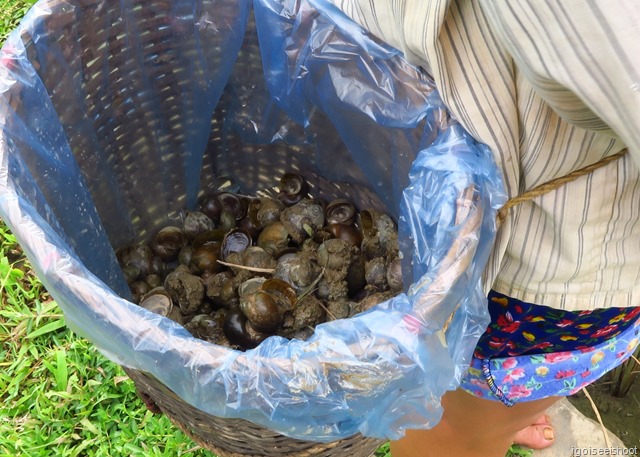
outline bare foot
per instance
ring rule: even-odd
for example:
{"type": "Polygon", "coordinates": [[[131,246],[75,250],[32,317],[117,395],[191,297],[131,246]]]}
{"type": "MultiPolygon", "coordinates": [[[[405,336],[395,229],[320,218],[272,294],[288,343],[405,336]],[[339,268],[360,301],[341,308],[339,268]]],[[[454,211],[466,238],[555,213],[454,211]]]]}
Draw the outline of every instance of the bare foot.
{"type": "Polygon", "coordinates": [[[545,413],[532,424],[519,431],[515,436],[514,443],[528,447],[532,449],[543,449],[552,445],[554,441],[554,431],[550,423],[549,418],[545,413]]]}

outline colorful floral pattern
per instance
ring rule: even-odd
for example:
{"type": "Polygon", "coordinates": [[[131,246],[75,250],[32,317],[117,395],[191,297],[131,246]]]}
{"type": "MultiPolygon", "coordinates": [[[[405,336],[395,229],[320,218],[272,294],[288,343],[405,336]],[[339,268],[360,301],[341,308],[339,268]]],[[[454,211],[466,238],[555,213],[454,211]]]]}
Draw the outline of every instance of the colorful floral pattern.
{"type": "Polygon", "coordinates": [[[591,311],[571,312],[526,303],[492,292],[489,297],[489,305],[492,321],[478,343],[469,371],[462,381],[461,387],[476,396],[501,401],[509,406],[518,401],[527,401],[553,396],[568,396],[596,380],[628,358],[640,344],[640,307],[599,309],[591,311]]]}

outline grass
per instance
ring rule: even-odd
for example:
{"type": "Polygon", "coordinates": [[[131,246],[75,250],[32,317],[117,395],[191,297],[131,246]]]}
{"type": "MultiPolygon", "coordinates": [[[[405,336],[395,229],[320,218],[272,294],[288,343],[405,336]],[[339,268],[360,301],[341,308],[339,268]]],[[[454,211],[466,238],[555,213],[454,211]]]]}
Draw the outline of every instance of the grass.
{"type": "Polygon", "coordinates": [[[2,299],[0,310],[0,339],[2,343],[0,378],[0,456],[51,456],[54,448],[56,456],[183,456],[204,457],[213,455],[198,447],[187,437],[173,426],[165,416],[156,416],[149,412],[136,394],[134,385],[119,367],[102,356],[90,342],[76,336],[66,328],[63,315],[34,274],[12,235],[4,225],[0,223],[0,288],[2,299]]]}

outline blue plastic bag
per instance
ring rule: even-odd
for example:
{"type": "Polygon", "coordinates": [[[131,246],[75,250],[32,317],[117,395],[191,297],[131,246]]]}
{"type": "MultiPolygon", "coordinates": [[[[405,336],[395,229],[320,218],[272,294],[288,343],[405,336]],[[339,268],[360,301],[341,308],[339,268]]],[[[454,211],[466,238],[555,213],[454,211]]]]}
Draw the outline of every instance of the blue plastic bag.
{"type": "Polygon", "coordinates": [[[495,238],[495,215],[505,198],[498,170],[487,147],[476,143],[448,114],[430,78],[407,63],[399,52],[374,39],[325,0],[254,0],[256,32],[250,26],[251,6],[247,0],[169,0],[157,3],[40,0],[9,39],[0,54],[0,214],[16,236],[45,286],[61,307],[70,328],[93,342],[112,361],[151,374],[190,404],[214,416],[243,418],[298,439],[330,441],[355,434],[398,439],[409,428],[430,428],[441,418],[440,398],[447,389],[455,389],[488,320],[480,278],[495,238]],[[182,211],[195,206],[198,195],[228,178],[246,194],[275,185],[282,164],[308,174],[317,193],[341,192],[384,209],[398,219],[407,291],[357,316],[320,325],[308,342],[271,336],[258,347],[243,353],[195,339],[177,323],[127,302],[128,290],[115,258],[114,247],[146,239],[158,226],[179,220],[182,211]]]}

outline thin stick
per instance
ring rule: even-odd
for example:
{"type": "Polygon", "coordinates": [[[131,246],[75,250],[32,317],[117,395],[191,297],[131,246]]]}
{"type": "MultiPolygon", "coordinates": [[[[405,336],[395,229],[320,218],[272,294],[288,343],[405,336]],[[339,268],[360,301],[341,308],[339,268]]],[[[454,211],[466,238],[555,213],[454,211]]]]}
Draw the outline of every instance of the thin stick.
{"type": "Polygon", "coordinates": [[[583,387],[582,390],[588,399],[591,404],[593,410],[602,428],[607,448],[610,449],[612,448],[611,443],[609,439],[607,431],[603,423],[601,416],[597,407],[591,396],[585,387],[583,387]]]}
{"type": "Polygon", "coordinates": [[[226,262],[219,260],[217,260],[217,262],[225,266],[256,272],[261,273],[266,273],[273,274],[275,271],[275,269],[265,268],[252,267],[226,262]]]}
{"type": "Polygon", "coordinates": [[[329,310],[321,301],[318,301],[318,303],[325,311],[328,315],[334,319],[332,320],[337,320],[336,316],[332,313],[329,310]]]}
{"type": "Polygon", "coordinates": [[[325,271],[325,270],[324,266],[321,271],[315,280],[304,290],[303,290],[297,298],[298,302],[300,300],[315,290],[315,287],[323,276],[325,271]]]}
{"type": "Polygon", "coordinates": [[[640,360],[637,358],[632,354],[632,355],[629,356],[632,358],[639,366],[640,364],[640,360]]]}

